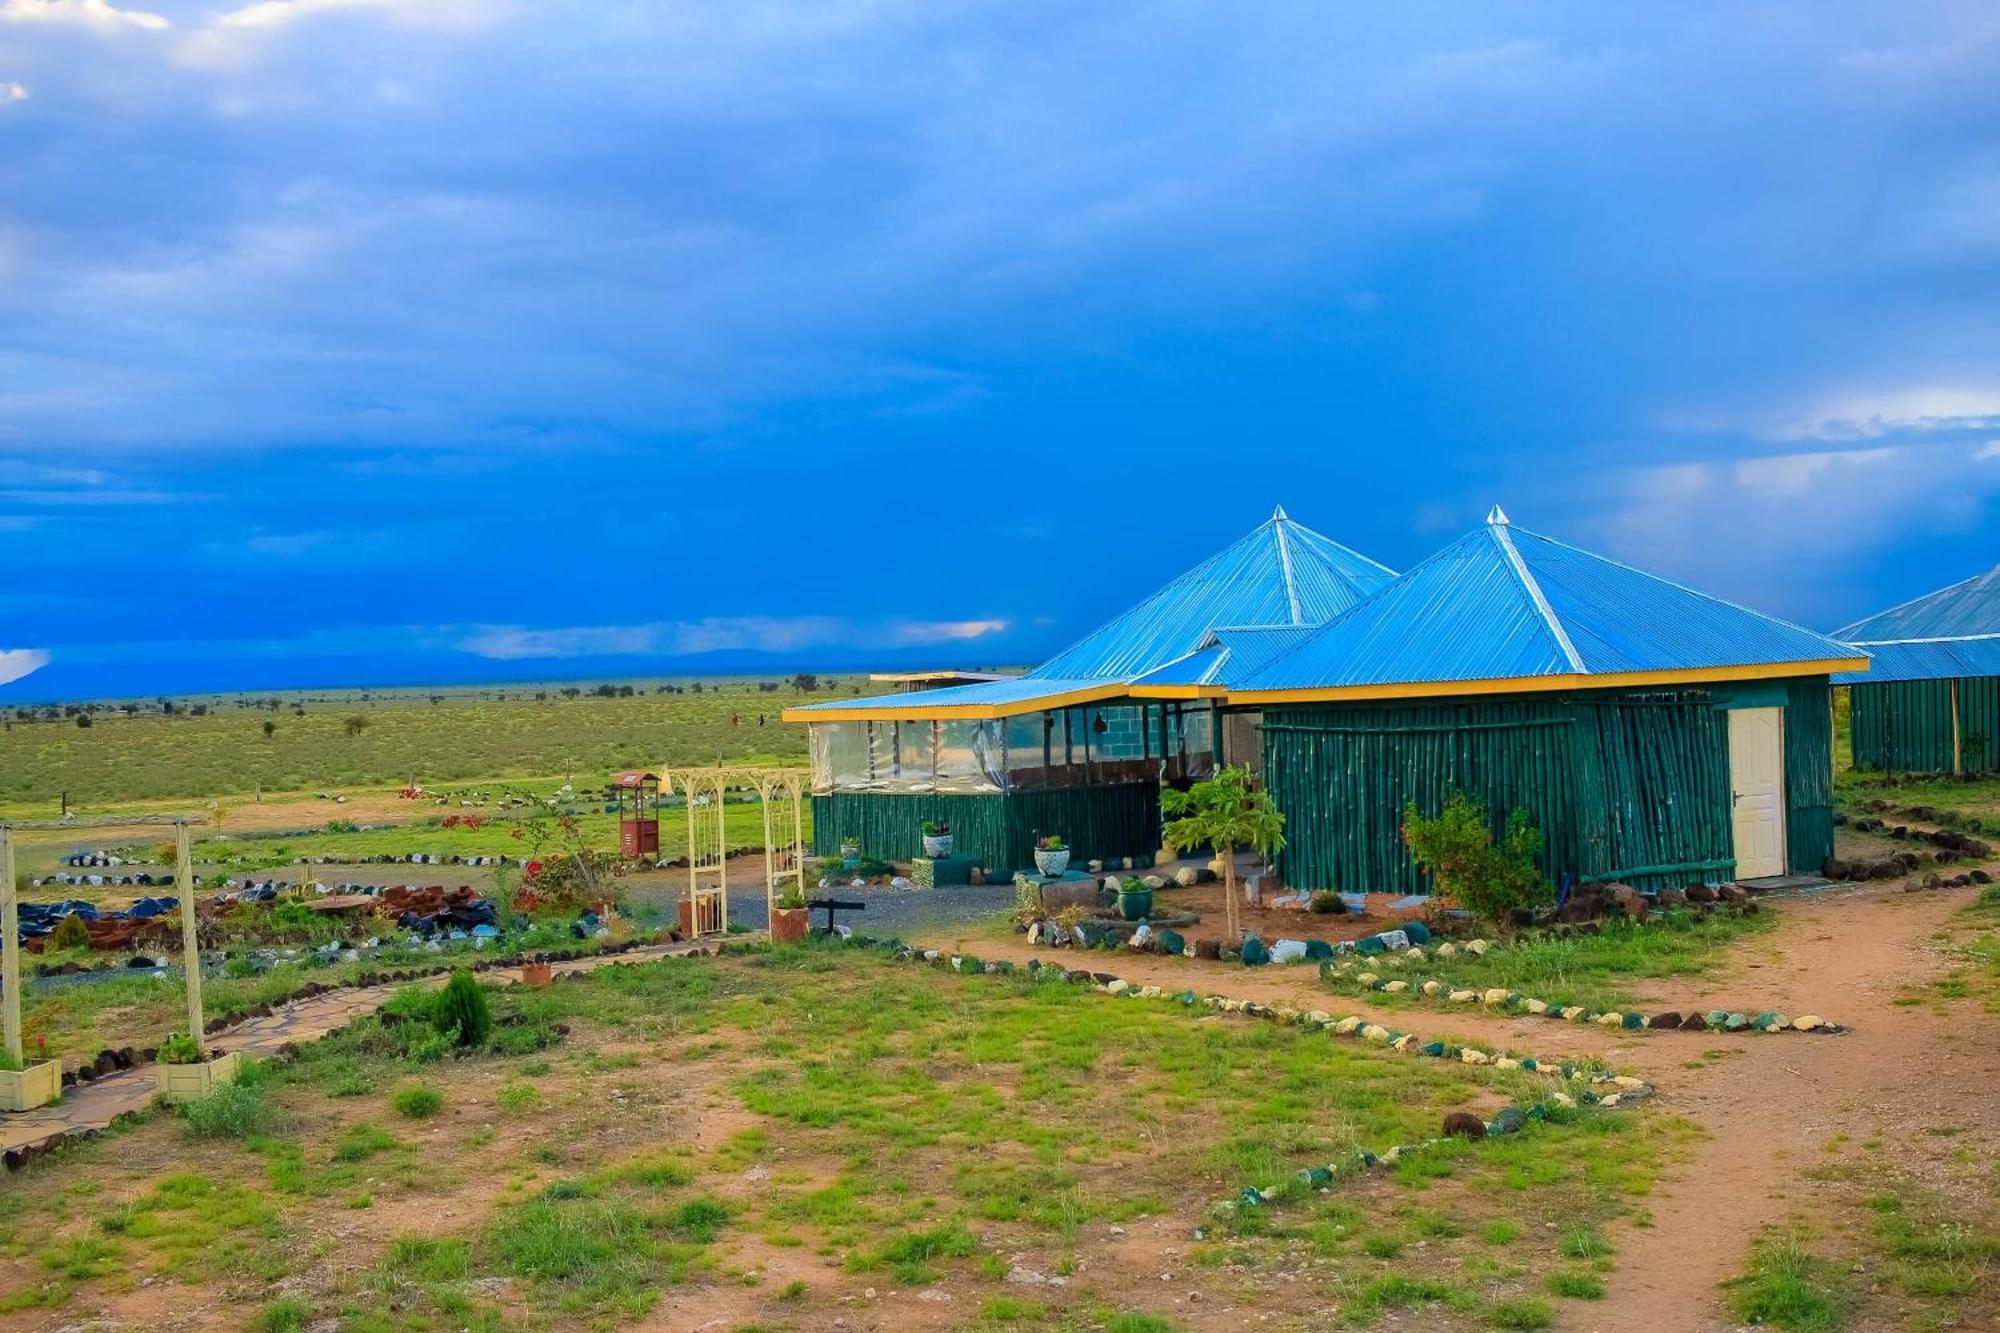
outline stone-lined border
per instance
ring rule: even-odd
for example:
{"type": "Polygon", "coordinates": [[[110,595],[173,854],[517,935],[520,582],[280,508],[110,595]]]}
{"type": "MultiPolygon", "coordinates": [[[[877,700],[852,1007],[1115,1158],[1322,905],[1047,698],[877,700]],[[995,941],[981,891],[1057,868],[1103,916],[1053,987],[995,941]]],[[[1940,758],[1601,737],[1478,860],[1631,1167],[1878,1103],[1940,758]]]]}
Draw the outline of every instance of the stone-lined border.
{"type": "MultiPolygon", "coordinates": [[[[1778,1011],[1745,1012],[1720,1009],[1687,1013],[1668,1009],[1649,1018],[1635,1011],[1596,1011],[1579,1005],[1561,1006],[1504,988],[1455,987],[1439,978],[1386,978],[1373,971],[1357,970],[1355,959],[1321,963],[1320,976],[1328,981],[1347,980],[1368,991],[1393,994],[1404,993],[1461,1005],[1479,1004],[1511,1016],[1531,1016],[1637,1031],[1795,1032],[1845,1036],[1849,1028],[1809,1013],[1793,1019],[1778,1011]]],[[[1422,962],[1422,954],[1413,948],[1408,955],[1385,958],[1384,966],[1403,967],[1407,957],[1422,962]]]]}

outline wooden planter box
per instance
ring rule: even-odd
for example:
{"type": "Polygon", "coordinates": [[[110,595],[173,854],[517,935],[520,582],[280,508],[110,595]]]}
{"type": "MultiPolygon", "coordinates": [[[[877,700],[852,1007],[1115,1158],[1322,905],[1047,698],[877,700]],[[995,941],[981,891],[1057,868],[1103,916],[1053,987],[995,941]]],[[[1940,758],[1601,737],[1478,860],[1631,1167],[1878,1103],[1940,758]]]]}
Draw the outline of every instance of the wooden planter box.
{"type": "Polygon", "coordinates": [[[791,944],[805,942],[809,929],[810,908],[774,908],[771,913],[770,936],[773,943],[791,944]]]}
{"type": "Polygon", "coordinates": [[[56,1101],[61,1091],[61,1066],[59,1061],[44,1061],[28,1065],[23,1071],[0,1071],[0,1111],[29,1111],[56,1101]]]}
{"type": "Polygon", "coordinates": [[[521,966],[521,984],[530,987],[542,987],[552,984],[553,978],[552,964],[544,963],[526,963],[521,966]]]}
{"type": "Polygon", "coordinates": [[[171,1100],[191,1100],[205,1095],[217,1087],[235,1081],[242,1068],[241,1052],[230,1052],[198,1064],[158,1064],[158,1089],[161,1095],[171,1100]]]}

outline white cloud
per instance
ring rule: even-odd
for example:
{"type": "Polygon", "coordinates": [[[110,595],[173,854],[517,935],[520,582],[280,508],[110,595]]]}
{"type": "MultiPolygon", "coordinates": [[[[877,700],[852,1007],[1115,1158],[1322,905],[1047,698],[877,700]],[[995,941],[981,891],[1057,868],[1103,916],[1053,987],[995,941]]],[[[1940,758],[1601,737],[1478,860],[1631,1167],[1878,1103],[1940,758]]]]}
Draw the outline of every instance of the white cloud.
{"type": "Polygon", "coordinates": [[[134,28],[155,31],[167,29],[170,23],[164,16],[146,11],[120,9],[103,0],[5,0],[0,5],[0,21],[23,23],[83,26],[99,32],[117,32],[134,28]]]}
{"type": "Polygon", "coordinates": [[[1009,621],[1002,619],[937,622],[902,622],[892,627],[892,637],[900,644],[919,644],[964,641],[1004,632],[1009,628],[1009,621]]]}
{"type": "Polygon", "coordinates": [[[6,105],[26,100],[30,97],[29,89],[17,81],[0,81],[0,105],[6,105]]]}
{"type": "Polygon", "coordinates": [[[1987,441],[1974,455],[1975,461],[2000,460],[2000,439],[1987,441]]]}
{"type": "Polygon", "coordinates": [[[50,653],[41,649],[22,648],[0,650],[0,684],[5,684],[22,678],[44,667],[50,661],[50,653]]]}
{"type": "Polygon", "coordinates": [[[405,0],[260,0],[240,8],[212,15],[205,25],[179,45],[176,55],[185,64],[203,67],[231,67],[251,64],[267,42],[298,23],[337,13],[374,13],[401,26],[443,31],[464,31],[480,26],[497,7],[491,0],[434,0],[414,5],[405,0]]]}
{"type": "Polygon", "coordinates": [[[1878,393],[1857,393],[1830,399],[1781,420],[1765,432],[1769,438],[1782,441],[1811,440],[1835,441],[1876,439],[1895,434],[1957,430],[1982,430],[2000,426],[2000,388],[1933,386],[1878,393]]]}
{"type": "Polygon", "coordinates": [[[885,625],[861,626],[842,618],[827,616],[767,617],[710,617],[699,621],[551,628],[493,625],[478,626],[456,643],[458,650],[492,659],[559,658],[632,655],[684,656],[723,651],[788,652],[810,647],[853,643],[867,639],[884,640],[900,646],[962,642],[1006,631],[1010,622],[1001,619],[931,622],[896,621],[885,625]]]}

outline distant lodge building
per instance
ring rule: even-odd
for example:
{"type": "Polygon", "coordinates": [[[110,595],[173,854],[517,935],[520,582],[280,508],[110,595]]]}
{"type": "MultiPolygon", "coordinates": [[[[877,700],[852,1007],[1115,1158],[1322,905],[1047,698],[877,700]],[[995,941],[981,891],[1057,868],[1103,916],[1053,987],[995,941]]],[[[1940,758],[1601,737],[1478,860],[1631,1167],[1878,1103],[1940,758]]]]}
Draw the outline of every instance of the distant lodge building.
{"type": "Polygon", "coordinates": [[[1399,834],[1407,802],[1434,812],[1454,785],[1485,801],[1498,826],[1521,807],[1544,833],[1546,871],[1581,882],[1617,879],[1644,887],[1817,871],[1832,852],[1831,672],[1864,669],[1867,660],[1845,645],[1511,526],[1497,508],[1488,522],[1400,576],[1277,513],[1270,521],[1027,676],[905,695],[805,705],[784,716],[811,724],[816,845],[826,853],[848,839],[883,857],[912,856],[923,820],[948,820],[963,853],[992,868],[1026,867],[1034,833],[1063,835],[1079,858],[1149,856],[1159,847],[1158,788],[1205,777],[1217,763],[1250,763],[1287,815],[1280,874],[1295,887],[1414,891],[1424,886],[1399,834]]]}
{"type": "Polygon", "coordinates": [[[1851,742],[1854,767],[1887,772],[1973,774],[2000,772],[2000,566],[1844,628],[1833,636],[1866,652],[1871,660],[1867,673],[1835,676],[1835,683],[1852,685],[1851,742]]]}

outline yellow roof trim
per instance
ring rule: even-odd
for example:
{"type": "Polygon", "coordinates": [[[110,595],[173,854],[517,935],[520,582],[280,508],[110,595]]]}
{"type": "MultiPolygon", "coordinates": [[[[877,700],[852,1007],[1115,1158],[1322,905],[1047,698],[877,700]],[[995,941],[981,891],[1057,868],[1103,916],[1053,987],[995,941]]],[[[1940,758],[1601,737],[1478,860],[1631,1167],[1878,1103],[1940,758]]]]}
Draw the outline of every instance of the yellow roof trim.
{"type": "Polygon", "coordinates": [[[894,696],[893,700],[857,700],[851,705],[834,708],[789,708],[780,713],[783,721],[808,723],[858,721],[989,720],[1033,714],[1057,708],[1129,696],[1134,692],[1127,684],[1115,683],[1003,703],[924,705],[922,694],[894,696]]]}
{"type": "Polygon", "coordinates": [[[1178,700],[1189,699],[1219,699],[1227,697],[1226,687],[1210,684],[1159,684],[1155,685],[1135,685],[1126,690],[1129,695],[1136,698],[1178,700]]]}
{"type": "Polygon", "coordinates": [[[1866,658],[1843,658],[1798,662],[1617,673],[1571,673],[1497,679],[1400,683],[1272,690],[1238,690],[1229,692],[1226,701],[1233,705],[1253,705],[1360,700],[1551,692],[1577,689],[1686,684],[1781,678],[1868,670],[1866,658]]]}

